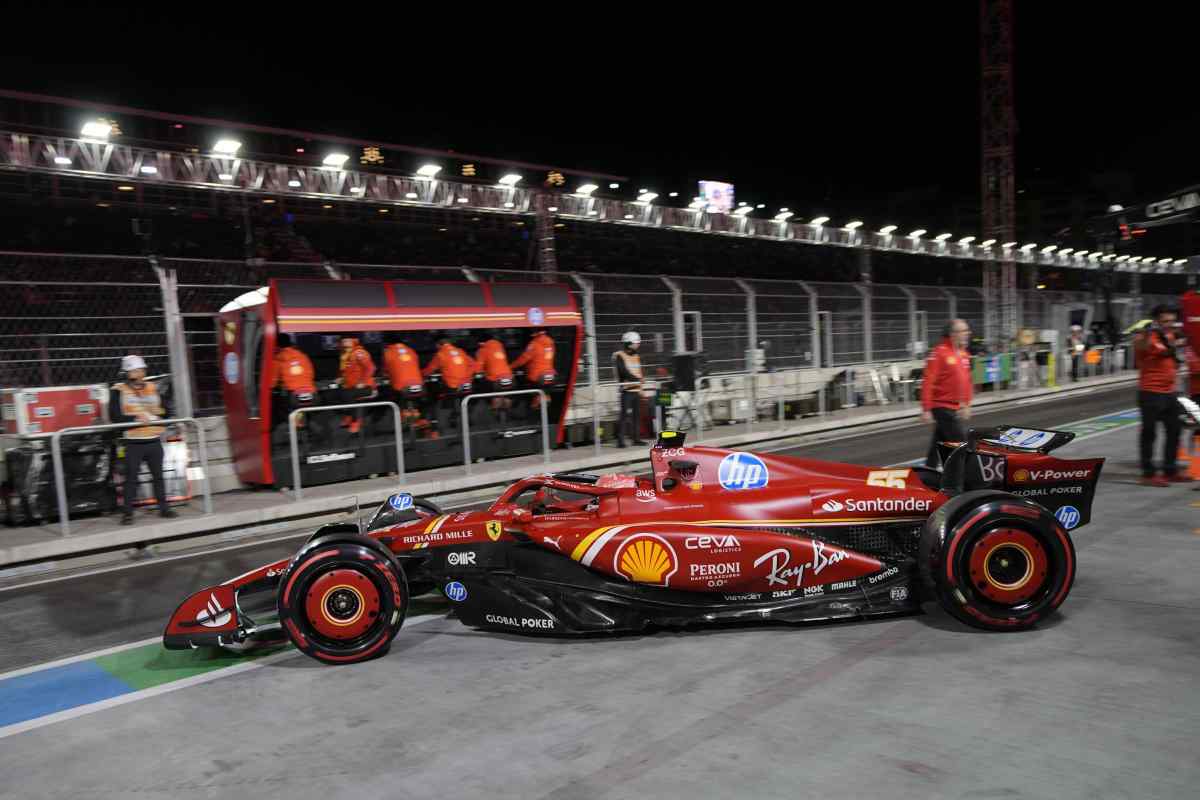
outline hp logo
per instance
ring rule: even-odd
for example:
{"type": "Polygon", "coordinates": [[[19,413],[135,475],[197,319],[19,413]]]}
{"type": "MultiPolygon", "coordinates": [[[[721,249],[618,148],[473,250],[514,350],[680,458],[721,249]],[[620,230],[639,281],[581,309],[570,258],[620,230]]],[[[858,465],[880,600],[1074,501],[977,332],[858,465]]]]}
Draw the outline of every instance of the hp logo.
{"type": "Polygon", "coordinates": [[[411,509],[413,506],[413,497],[409,494],[394,494],[389,499],[389,505],[394,509],[400,511],[411,509]]]}
{"type": "Polygon", "coordinates": [[[732,453],[724,458],[719,466],[718,475],[719,484],[723,488],[731,490],[740,490],[759,489],[767,486],[769,478],[768,470],[764,462],[758,457],[749,453],[732,453]]]}
{"type": "Polygon", "coordinates": [[[1081,513],[1073,506],[1061,506],[1055,514],[1055,517],[1066,530],[1070,530],[1077,526],[1081,520],[1081,513]]]}
{"type": "Polygon", "coordinates": [[[464,585],[459,582],[455,581],[448,583],[445,587],[444,592],[449,599],[455,602],[461,602],[465,600],[467,596],[467,591],[464,585]]]}

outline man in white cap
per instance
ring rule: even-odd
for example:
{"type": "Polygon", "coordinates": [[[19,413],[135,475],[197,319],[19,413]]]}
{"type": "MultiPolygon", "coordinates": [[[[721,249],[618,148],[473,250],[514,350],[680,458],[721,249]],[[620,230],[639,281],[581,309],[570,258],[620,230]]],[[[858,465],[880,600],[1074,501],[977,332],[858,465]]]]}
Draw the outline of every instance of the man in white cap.
{"type": "Polygon", "coordinates": [[[642,387],[643,371],[638,350],[641,341],[639,333],[635,331],[629,331],[622,335],[623,348],[613,353],[613,364],[619,386],[620,402],[620,414],[616,426],[617,447],[625,448],[624,429],[627,420],[631,425],[630,439],[634,445],[642,445],[646,443],[639,439],[640,411],[640,400],[642,387]]]}
{"type": "Polygon", "coordinates": [[[112,423],[134,422],[147,423],[140,426],[124,429],[122,439],[125,467],[123,490],[124,510],[121,524],[128,525],[133,523],[133,505],[136,498],[141,464],[145,461],[151,472],[155,495],[161,516],[171,518],[178,516],[168,505],[163,474],[164,451],[161,439],[166,429],[160,422],[170,416],[166,403],[153,382],[145,380],[147,364],[139,355],[132,354],[122,358],[121,369],[126,379],[110,389],[109,411],[112,423]]]}

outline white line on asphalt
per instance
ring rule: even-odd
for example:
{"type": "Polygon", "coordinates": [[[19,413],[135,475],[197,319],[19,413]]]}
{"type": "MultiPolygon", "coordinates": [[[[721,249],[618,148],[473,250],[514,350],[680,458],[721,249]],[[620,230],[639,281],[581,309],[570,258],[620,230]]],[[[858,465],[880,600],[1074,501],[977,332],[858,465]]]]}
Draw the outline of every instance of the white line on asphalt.
{"type": "Polygon", "coordinates": [[[21,676],[26,674],[59,667],[132,649],[161,641],[161,636],[134,642],[128,643],[74,656],[64,658],[6,672],[0,674],[0,681],[21,676]]]}
{"type": "MultiPolygon", "coordinates": [[[[107,709],[205,683],[224,677],[247,672],[289,657],[301,655],[298,651],[290,649],[282,652],[262,657],[252,661],[223,668],[177,681],[125,694],[0,728],[0,739],[43,727],[58,722],[74,719],[107,709]]],[[[404,622],[404,628],[414,627],[438,619],[443,619],[444,615],[435,614],[418,616],[404,622]]],[[[41,665],[34,670],[59,663],[53,661],[51,665],[41,665]]],[[[128,645],[126,649],[138,645],[128,645]]]]}

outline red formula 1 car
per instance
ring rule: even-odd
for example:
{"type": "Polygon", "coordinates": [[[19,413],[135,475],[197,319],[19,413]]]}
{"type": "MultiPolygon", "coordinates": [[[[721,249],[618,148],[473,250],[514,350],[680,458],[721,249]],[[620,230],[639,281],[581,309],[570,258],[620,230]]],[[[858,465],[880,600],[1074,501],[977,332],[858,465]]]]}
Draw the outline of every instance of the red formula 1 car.
{"type": "Polygon", "coordinates": [[[365,525],[335,524],[319,528],[297,554],[193,595],[179,606],[163,634],[165,647],[239,646],[253,640],[286,637],[313,658],[339,664],[383,654],[402,625],[410,596],[439,589],[466,625],[501,631],[560,636],[747,620],[794,622],[856,618],[914,612],[923,600],[935,600],[960,621],[991,630],[1025,629],[1061,605],[1074,582],[1075,554],[1068,531],[1087,523],[1103,459],[1061,460],[1047,454],[1075,437],[1070,433],[1005,427],[971,432],[969,442],[945,446],[945,468],[879,468],[685,445],[681,433],[664,432],[650,451],[652,473],[644,476],[562,474],[533,476],[514,483],[487,509],[446,515],[429,502],[402,493],[391,496],[365,525]],[[250,619],[255,592],[268,602],[257,607],[278,612],[278,622],[264,625],[250,619]]]}

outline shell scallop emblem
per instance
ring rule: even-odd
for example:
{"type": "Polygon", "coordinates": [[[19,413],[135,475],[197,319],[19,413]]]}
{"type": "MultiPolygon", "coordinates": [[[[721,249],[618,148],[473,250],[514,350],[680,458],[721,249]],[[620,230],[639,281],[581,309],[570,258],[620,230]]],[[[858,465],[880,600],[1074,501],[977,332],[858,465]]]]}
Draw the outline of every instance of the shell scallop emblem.
{"type": "Polygon", "coordinates": [[[673,549],[667,541],[654,534],[637,534],[625,540],[618,548],[614,558],[614,571],[632,582],[662,586],[667,586],[670,578],[678,569],[678,559],[673,549]]]}

